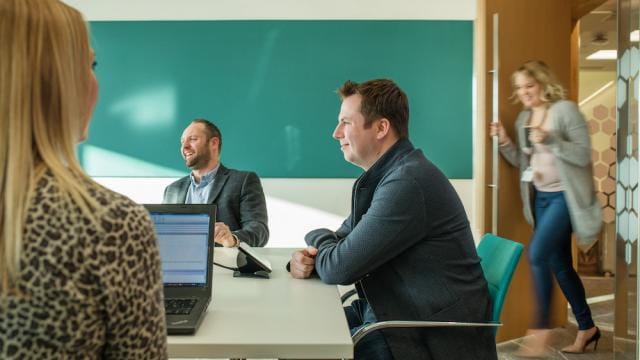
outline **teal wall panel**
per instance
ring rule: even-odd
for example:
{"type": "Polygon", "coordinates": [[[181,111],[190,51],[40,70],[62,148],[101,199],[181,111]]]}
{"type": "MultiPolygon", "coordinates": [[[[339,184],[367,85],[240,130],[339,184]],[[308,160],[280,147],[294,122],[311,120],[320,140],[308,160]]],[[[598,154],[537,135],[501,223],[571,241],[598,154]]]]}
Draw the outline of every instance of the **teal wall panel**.
{"type": "Polygon", "coordinates": [[[254,170],[262,177],[356,177],[362,170],[344,161],[337,142],[331,137],[341,103],[334,90],[347,79],[362,81],[374,78],[392,78],[408,93],[410,108],[410,139],[451,178],[472,178],[472,119],[473,23],[469,21],[433,21],[172,21],[92,22],[91,28],[98,64],[96,71],[100,82],[100,96],[90,130],[89,140],[79,148],[80,161],[90,174],[96,176],[173,176],[187,171],[179,154],[179,138],[183,129],[193,118],[202,117],[212,120],[220,127],[223,135],[222,162],[233,168],[254,170]]]}

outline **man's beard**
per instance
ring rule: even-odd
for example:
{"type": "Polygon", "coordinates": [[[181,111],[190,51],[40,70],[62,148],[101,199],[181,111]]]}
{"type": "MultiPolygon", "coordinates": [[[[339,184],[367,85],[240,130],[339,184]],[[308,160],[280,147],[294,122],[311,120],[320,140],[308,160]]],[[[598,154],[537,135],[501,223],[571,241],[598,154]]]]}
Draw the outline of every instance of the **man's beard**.
{"type": "Polygon", "coordinates": [[[194,170],[198,170],[203,168],[208,164],[210,159],[207,155],[208,154],[201,154],[194,156],[191,160],[191,161],[186,164],[190,169],[194,170]]]}

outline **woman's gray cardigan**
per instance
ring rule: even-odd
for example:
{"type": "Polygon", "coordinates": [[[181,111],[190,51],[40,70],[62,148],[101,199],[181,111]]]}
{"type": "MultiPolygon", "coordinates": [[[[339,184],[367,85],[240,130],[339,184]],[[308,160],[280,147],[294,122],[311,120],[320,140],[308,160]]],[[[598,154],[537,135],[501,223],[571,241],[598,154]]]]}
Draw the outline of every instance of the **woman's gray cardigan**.
{"type": "MultiPolygon", "coordinates": [[[[590,138],[586,122],[578,108],[573,102],[562,100],[552,104],[549,109],[549,115],[552,122],[551,129],[543,144],[549,147],[557,159],[558,172],[564,189],[565,197],[568,207],[573,229],[578,238],[578,246],[585,250],[593,245],[597,239],[602,225],[602,214],[601,205],[595,194],[591,156],[590,138]]],[[[527,144],[525,127],[531,114],[531,110],[523,110],[518,116],[515,124],[518,144],[509,143],[499,147],[500,151],[506,160],[514,166],[519,166],[521,178],[523,172],[529,167],[530,157],[519,144],[527,144]]],[[[525,219],[529,224],[534,225],[533,206],[533,186],[531,182],[521,181],[521,194],[525,219]]]]}

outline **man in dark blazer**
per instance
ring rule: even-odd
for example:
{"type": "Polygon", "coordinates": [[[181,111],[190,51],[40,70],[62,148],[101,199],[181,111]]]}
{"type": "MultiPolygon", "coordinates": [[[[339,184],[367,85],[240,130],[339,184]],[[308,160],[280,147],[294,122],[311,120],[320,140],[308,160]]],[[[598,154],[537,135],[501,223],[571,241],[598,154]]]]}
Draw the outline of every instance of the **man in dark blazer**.
{"type": "Polygon", "coordinates": [[[239,171],[227,168],[220,163],[220,156],[222,140],[221,134],[217,126],[205,119],[195,119],[184,131],[181,138],[181,153],[187,166],[192,170],[190,175],[182,178],[167,186],[164,193],[163,203],[195,204],[212,203],[217,205],[215,231],[215,243],[227,247],[237,247],[241,241],[254,247],[263,246],[267,243],[269,235],[266,204],[260,180],[254,172],[239,171]]]}
{"type": "MultiPolygon", "coordinates": [[[[343,102],[333,136],[339,143],[345,159],[365,170],[353,185],[351,213],[338,230],[316,229],[305,236],[307,248],[294,253],[289,265],[293,278],[306,278],[316,274],[325,282],[331,284],[354,284],[360,298],[344,309],[352,334],[363,326],[376,321],[401,320],[420,320],[474,322],[490,322],[492,305],[465,211],[457,194],[445,175],[408,141],[408,101],[404,92],[391,80],[372,80],[361,84],[348,81],[338,90],[343,102]]],[[[355,347],[355,359],[498,359],[492,327],[465,328],[443,327],[414,329],[387,329],[369,334],[355,347]]]]}

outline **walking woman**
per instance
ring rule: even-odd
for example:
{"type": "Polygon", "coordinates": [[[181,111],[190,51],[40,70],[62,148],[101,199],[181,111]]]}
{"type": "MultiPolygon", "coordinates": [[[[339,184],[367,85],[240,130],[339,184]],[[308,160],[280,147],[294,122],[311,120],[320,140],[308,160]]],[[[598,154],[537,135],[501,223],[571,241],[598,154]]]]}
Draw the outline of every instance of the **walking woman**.
{"type": "Polygon", "coordinates": [[[97,184],[83,172],[75,155],[75,145],[86,137],[90,118],[97,98],[97,81],[92,68],[95,62],[86,24],[78,11],[57,0],[0,0],[0,359],[167,359],[165,320],[159,252],[152,223],[146,210],[132,201],[97,184]]]}
{"type": "Polygon", "coordinates": [[[525,218],[534,228],[528,251],[537,303],[537,312],[525,346],[519,355],[528,356],[543,356],[550,332],[550,307],[554,276],[571,307],[578,324],[579,331],[573,344],[561,350],[570,353],[581,353],[593,342],[595,351],[601,333],[594,323],[581,280],[572,265],[571,234],[576,233],[580,247],[587,247],[593,244],[601,228],[601,206],[595,195],[592,171],[590,139],[586,122],[575,103],[563,99],[565,91],[549,68],[542,61],[530,61],[523,64],[512,76],[514,88],[514,98],[524,106],[515,123],[516,143],[511,140],[500,123],[491,125],[491,136],[498,136],[501,154],[511,165],[519,167],[521,175],[521,192],[525,218]]]}

